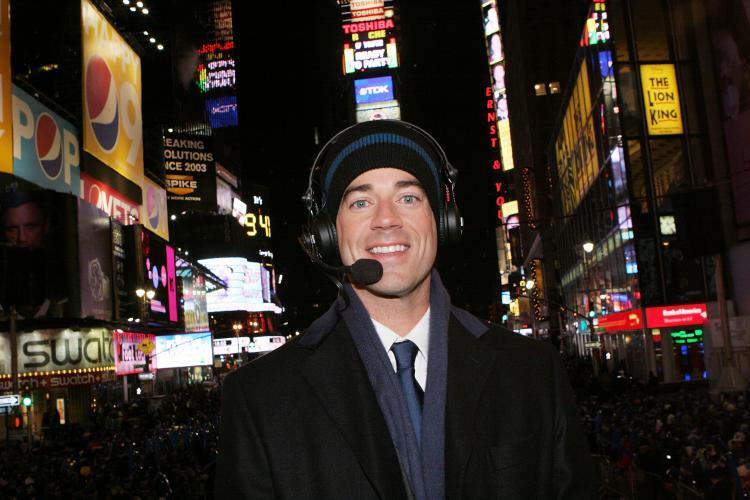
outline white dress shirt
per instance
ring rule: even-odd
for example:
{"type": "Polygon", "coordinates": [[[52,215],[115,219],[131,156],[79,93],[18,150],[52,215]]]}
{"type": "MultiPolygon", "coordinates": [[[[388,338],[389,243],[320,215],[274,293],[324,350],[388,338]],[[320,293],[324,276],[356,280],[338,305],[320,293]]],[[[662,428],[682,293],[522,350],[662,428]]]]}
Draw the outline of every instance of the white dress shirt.
{"type": "Polygon", "coordinates": [[[391,350],[392,344],[408,340],[412,341],[418,348],[418,352],[415,361],[415,378],[424,392],[426,387],[429,340],[430,314],[430,309],[429,307],[423,316],[408,334],[402,337],[389,328],[382,324],[371,318],[376,331],[391,362],[394,372],[396,372],[397,368],[395,355],[391,350]]]}

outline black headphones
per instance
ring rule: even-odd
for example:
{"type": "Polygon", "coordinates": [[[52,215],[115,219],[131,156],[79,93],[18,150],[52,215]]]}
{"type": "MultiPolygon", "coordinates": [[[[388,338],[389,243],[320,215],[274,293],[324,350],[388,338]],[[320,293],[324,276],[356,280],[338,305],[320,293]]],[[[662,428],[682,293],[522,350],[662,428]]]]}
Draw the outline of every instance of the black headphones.
{"type": "MultiPolygon", "coordinates": [[[[335,223],[326,211],[322,209],[323,205],[320,177],[321,166],[320,161],[339,137],[357,125],[352,125],[333,136],[322,148],[316,157],[310,170],[308,186],[302,200],[308,211],[308,222],[303,226],[299,240],[303,248],[313,261],[320,261],[331,266],[341,265],[335,223]]],[[[437,225],[439,246],[444,247],[456,244],[460,241],[462,232],[462,222],[454,195],[454,186],[458,171],[448,162],[445,152],[436,140],[424,130],[407,122],[399,121],[399,123],[424,137],[439,160],[438,172],[442,197],[438,201],[437,225]]]]}

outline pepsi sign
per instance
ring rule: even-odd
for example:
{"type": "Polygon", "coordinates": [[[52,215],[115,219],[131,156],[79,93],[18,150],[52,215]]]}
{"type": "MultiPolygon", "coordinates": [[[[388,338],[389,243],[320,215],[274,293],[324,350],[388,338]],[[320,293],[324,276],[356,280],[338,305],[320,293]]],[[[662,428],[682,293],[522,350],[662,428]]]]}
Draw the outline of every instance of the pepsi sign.
{"type": "Polygon", "coordinates": [[[354,81],[355,99],[357,105],[394,100],[393,81],[391,75],[382,77],[362,79],[354,81]]]}
{"type": "Polygon", "coordinates": [[[151,180],[144,176],[143,189],[143,203],[141,207],[142,222],[146,228],[155,233],[165,240],[169,241],[167,205],[167,196],[166,191],[151,180]]]}
{"type": "Polygon", "coordinates": [[[15,175],[45,188],[60,192],[80,195],[80,157],[78,131],[73,125],[40,103],[21,89],[12,85],[13,170],[15,175]]]}
{"type": "Polygon", "coordinates": [[[83,141],[84,149],[124,177],[138,185],[143,181],[142,112],[141,107],[141,65],[139,57],[101,14],[86,0],[82,0],[82,9],[84,77],[84,124],[83,141]]]}

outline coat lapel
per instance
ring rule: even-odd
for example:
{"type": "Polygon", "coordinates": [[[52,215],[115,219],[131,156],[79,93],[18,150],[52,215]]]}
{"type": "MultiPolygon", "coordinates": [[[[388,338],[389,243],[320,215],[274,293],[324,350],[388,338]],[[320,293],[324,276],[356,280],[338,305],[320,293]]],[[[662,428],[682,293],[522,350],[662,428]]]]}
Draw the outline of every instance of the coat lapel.
{"type": "Polygon", "coordinates": [[[496,353],[484,346],[480,339],[470,333],[452,317],[449,328],[448,353],[448,381],[446,419],[446,493],[448,497],[453,497],[451,490],[463,484],[466,466],[474,443],[474,433],[477,408],[491,370],[495,363],[496,353]]]}
{"type": "Polygon", "coordinates": [[[339,429],[360,463],[363,471],[381,498],[405,498],[405,491],[398,459],[384,419],[356,349],[342,321],[332,331],[313,347],[314,351],[302,368],[303,375],[333,421],[339,429]]]}

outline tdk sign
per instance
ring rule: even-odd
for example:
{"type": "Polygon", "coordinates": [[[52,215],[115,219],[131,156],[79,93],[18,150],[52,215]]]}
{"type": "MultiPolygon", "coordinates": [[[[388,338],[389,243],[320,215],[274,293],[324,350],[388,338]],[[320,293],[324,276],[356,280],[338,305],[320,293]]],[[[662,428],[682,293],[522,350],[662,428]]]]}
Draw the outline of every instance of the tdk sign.
{"type": "Polygon", "coordinates": [[[384,77],[380,77],[356,80],[354,81],[355,89],[355,99],[357,105],[394,100],[393,83],[391,75],[384,77]]]}
{"type": "Polygon", "coordinates": [[[39,186],[60,192],[80,195],[80,158],[78,132],[73,125],[40,103],[21,89],[12,85],[13,167],[14,174],[39,186]]]}

